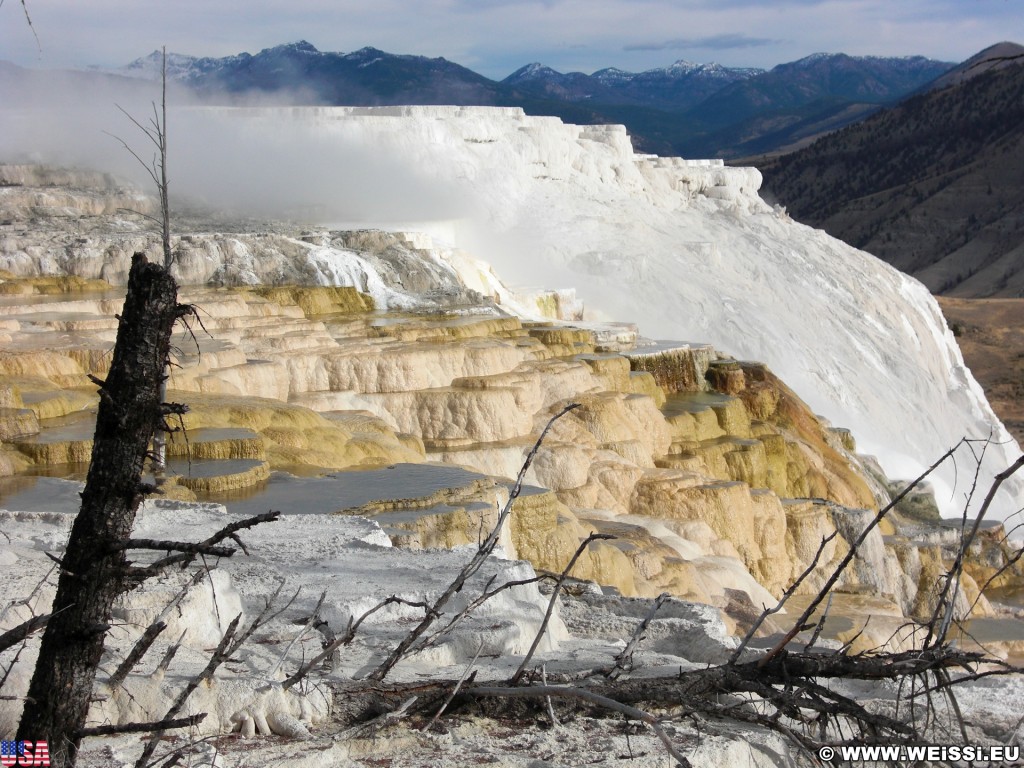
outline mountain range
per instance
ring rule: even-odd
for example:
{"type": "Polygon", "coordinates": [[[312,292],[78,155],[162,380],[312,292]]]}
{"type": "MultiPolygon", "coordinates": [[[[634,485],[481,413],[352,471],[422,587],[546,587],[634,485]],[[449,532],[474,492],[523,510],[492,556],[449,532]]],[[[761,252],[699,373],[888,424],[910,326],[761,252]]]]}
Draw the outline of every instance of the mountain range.
{"type": "Polygon", "coordinates": [[[967,297],[1024,297],[1024,190],[1020,182],[1024,161],[1024,46],[1004,42],[983,51],[945,75],[935,86],[796,152],[755,161],[764,174],[764,193],[786,206],[791,215],[875,255],[923,281],[935,293],[967,297]]]}
{"type": "MultiPolygon", "coordinates": [[[[820,53],[767,70],[681,62],[635,74],[608,67],[592,74],[562,73],[535,62],[496,82],[446,59],[393,54],[369,47],[349,53],[322,52],[306,41],[220,58],[205,58],[168,54],[168,77],[207,98],[231,101],[255,97],[270,103],[371,106],[406,104],[441,104],[522,107],[528,114],[556,116],[579,124],[625,123],[640,151],[695,157],[734,157],[773,150],[841,126],[897,100],[949,71],[954,64],[919,57],[883,58],[820,53]]],[[[152,79],[159,77],[162,53],[156,51],[116,70],[115,74],[152,79]]]]}

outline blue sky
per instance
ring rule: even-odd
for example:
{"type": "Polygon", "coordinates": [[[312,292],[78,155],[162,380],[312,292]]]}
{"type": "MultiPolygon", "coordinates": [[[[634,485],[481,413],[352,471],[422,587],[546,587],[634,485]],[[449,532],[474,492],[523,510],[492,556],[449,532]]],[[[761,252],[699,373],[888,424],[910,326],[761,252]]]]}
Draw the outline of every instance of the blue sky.
{"type": "Polygon", "coordinates": [[[364,0],[89,0],[0,0],[0,59],[34,67],[118,66],[166,45],[169,51],[197,55],[223,56],[305,38],[322,50],[347,52],[369,45],[395,53],[442,56],[498,80],[520,66],[537,60],[561,71],[592,71],[609,65],[634,72],[671,63],[677,59],[766,68],[817,52],[842,52],[858,55],[920,55],[957,62],[1002,39],[1024,43],[1024,2],[1020,0],[717,0],[376,0],[372,7],[364,0]],[[24,21],[27,7],[39,43],[24,21]]]}

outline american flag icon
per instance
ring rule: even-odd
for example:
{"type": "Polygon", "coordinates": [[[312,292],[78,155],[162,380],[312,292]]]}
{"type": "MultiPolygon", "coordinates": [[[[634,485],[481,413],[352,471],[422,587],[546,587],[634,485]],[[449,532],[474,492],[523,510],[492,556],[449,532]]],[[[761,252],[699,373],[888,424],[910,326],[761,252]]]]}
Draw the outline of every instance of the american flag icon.
{"type": "Polygon", "coordinates": [[[0,765],[5,766],[16,766],[18,757],[24,754],[24,749],[25,745],[24,741],[2,741],[0,744],[0,765]]]}
{"type": "Polygon", "coordinates": [[[0,746],[0,766],[51,766],[47,741],[1,741],[0,746]]]}

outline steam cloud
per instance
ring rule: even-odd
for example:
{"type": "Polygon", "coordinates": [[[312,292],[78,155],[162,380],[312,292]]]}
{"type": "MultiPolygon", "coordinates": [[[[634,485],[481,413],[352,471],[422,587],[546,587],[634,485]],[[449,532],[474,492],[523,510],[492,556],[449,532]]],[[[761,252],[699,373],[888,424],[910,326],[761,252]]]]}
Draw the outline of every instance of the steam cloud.
{"type": "MultiPolygon", "coordinates": [[[[422,174],[391,152],[370,153],[357,137],[317,127],[305,120],[283,121],[277,118],[269,131],[257,112],[249,119],[240,121],[230,108],[208,105],[230,103],[230,97],[214,97],[205,103],[181,89],[171,87],[168,99],[168,167],[172,200],[198,202],[215,209],[271,218],[295,218],[317,224],[379,225],[460,219],[473,207],[469,194],[422,174]]],[[[146,171],[118,140],[125,142],[147,163],[154,156],[154,146],[126,114],[149,127],[160,95],[159,83],[89,73],[43,72],[0,68],[0,162],[39,162],[107,171],[134,183],[147,192],[155,191],[146,171]]],[[[294,101],[303,102],[302,93],[291,95],[294,101]]],[[[249,100],[244,106],[261,106],[249,100]]]]}

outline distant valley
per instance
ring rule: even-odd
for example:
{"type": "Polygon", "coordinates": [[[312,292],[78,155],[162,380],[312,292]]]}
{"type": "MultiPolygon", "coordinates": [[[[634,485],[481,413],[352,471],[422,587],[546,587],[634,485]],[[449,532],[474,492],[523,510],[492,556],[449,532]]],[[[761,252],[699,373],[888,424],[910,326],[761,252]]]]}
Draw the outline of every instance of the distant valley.
{"type": "Polygon", "coordinates": [[[984,389],[993,409],[1019,444],[1024,445],[1024,299],[966,299],[939,297],[940,305],[963,353],[966,362],[984,389]]]}

